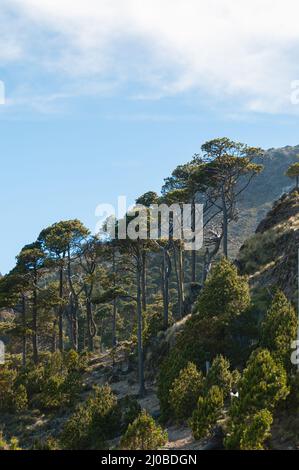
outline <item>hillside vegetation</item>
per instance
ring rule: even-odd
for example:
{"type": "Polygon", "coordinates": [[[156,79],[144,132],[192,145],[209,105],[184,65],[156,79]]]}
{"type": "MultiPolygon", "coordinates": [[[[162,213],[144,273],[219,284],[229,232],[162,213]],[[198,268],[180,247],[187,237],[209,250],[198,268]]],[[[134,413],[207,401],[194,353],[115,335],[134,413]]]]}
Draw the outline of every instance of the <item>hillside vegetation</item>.
{"type": "Polygon", "coordinates": [[[159,448],[202,449],[213,448],[242,449],[298,448],[299,444],[299,384],[292,343],[297,337],[298,324],[296,310],[299,191],[290,178],[297,177],[292,168],[289,179],[284,174],[296,158],[297,147],[268,152],[223,138],[203,143],[201,154],[178,166],[164,182],[160,195],[150,191],[136,198],[136,206],[124,220],[112,220],[116,236],[94,236],[78,219],[61,221],[43,229],[35,241],[24,246],[16,259],[15,269],[0,279],[0,337],[6,348],[5,363],[0,365],[0,447],[4,449],[155,449],[159,448]],[[198,201],[203,203],[204,245],[201,249],[187,250],[187,241],[175,236],[173,215],[167,226],[168,233],[159,239],[119,237],[121,223],[128,229],[133,221],[136,231],[140,226],[138,207],[143,205],[147,235],[156,204],[177,204],[180,210],[189,203],[191,224],[195,223],[195,208],[198,201]]]}

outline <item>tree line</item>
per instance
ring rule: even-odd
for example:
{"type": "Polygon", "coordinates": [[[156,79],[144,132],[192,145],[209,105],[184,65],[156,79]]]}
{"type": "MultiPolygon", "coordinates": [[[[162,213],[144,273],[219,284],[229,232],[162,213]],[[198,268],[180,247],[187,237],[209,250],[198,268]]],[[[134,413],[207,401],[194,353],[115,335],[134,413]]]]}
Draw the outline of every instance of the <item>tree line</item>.
{"type": "MultiPolygon", "coordinates": [[[[260,162],[263,155],[262,149],[235,142],[227,138],[217,138],[202,145],[200,154],[195,154],[190,161],[176,167],[170,176],[165,179],[160,196],[151,190],[136,199],[136,204],[142,204],[147,207],[149,220],[153,204],[191,204],[191,227],[195,225],[195,203],[203,204],[204,236],[204,248],[187,252],[184,247],[184,241],[173,238],[171,220],[168,236],[155,240],[145,239],[120,239],[117,235],[118,221],[116,221],[116,238],[111,239],[93,235],[79,220],[62,221],[43,229],[35,241],[23,247],[16,259],[16,266],[0,280],[0,308],[12,308],[16,314],[13,320],[1,324],[1,335],[10,339],[10,351],[21,353],[23,367],[31,360],[37,365],[44,351],[52,352],[73,349],[79,352],[85,350],[92,352],[99,347],[99,338],[104,347],[115,348],[119,339],[133,341],[137,351],[140,395],[145,393],[144,374],[144,352],[145,330],[153,328],[167,329],[173,318],[182,318],[188,311],[193,292],[198,293],[205,282],[213,261],[222,252],[225,258],[229,256],[229,225],[238,219],[238,203],[253,179],[263,168],[260,162]]],[[[128,221],[137,216],[134,210],[128,214],[128,221]]]]}

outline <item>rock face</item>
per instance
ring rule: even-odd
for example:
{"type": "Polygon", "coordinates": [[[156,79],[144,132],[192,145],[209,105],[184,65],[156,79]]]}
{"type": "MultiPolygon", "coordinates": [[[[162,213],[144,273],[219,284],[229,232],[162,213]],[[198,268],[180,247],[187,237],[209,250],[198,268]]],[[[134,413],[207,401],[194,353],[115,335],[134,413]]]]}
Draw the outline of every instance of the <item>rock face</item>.
{"type": "Polygon", "coordinates": [[[272,208],[267,215],[259,224],[254,235],[246,241],[241,248],[237,259],[237,263],[242,274],[249,274],[249,279],[252,290],[256,292],[269,289],[276,287],[282,289],[288,298],[295,303],[297,302],[298,262],[299,236],[299,193],[296,189],[287,194],[284,194],[279,200],[275,202],[272,208]]]}

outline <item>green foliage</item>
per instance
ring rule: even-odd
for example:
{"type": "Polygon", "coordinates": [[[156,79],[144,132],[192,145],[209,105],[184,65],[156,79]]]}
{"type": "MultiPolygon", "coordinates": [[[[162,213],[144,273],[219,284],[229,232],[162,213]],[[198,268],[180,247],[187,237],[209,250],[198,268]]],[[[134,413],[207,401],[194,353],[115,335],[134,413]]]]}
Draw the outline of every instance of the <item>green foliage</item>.
{"type": "Polygon", "coordinates": [[[207,391],[210,388],[215,385],[219,387],[223,393],[225,399],[228,395],[231,390],[233,382],[233,377],[230,371],[230,364],[228,360],[221,355],[218,355],[213,361],[210,369],[205,380],[205,387],[207,391]]]}
{"type": "Polygon", "coordinates": [[[19,445],[18,439],[14,437],[11,438],[9,442],[6,441],[3,436],[2,432],[0,432],[0,451],[3,450],[8,450],[13,451],[20,450],[19,445]]]}
{"type": "Polygon", "coordinates": [[[45,439],[35,440],[33,446],[33,450],[48,450],[46,451],[53,450],[60,450],[59,442],[53,437],[51,436],[49,436],[45,439]]]}
{"type": "Polygon", "coordinates": [[[169,393],[169,399],[171,410],[174,414],[175,419],[182,420],[190,417],[195,408],[203,387],[203,376],[200,370],[198,372],[196,365],[190,362],[189,362],[185,368],[181,370],[178,377],[174,381],[169,393]]]}
{"type": "Polygon", "coordinates": [[[33,365],[29,365],[26,370],[20,372],[18,379],[18,383],[24,385],[27,391],[31,404],[45,410],[53,410],[68,406],[72,406],[75,402],[82,388],[82,373],[86,366],[86,361],[84,356],[80,356],[76,352],[72,350],[62,354],[58,352],[48,356],[44,364],[33,365]]]}
{"type": "Polygon", "coordinates": [[[216,423],[220,416],[221,410],[223,406],[223,393],[221,389],[217,386],[212,386],[209,390],[205,396],[200,396],[198,400],[197,407],[194,411],[191,418],[189,422],[191,428],[195,439],[200,439],[208,435],[211,430],[216,423]]]}
{"type": "Polygon", "coordinates": [[[120,428],[121,422],[121,416],[119,407],[115,396],[112,392],[110,387],[106,385],[101,387],[95,387],[93,396],[88,399],[84,405],[80,405],[64,426],[61,436],[61,443],[64,448],[69,449],[99,449],[104,448],[106,439],[112,438],[120,428]]]}
{"type": "Polygon", "coordinates": [[[6,412],[17,413],[22,411],[27,408],[28,402],[26,390],[22,384],[18,385],[17,380],[17,371],[9,368],[5,366],[0,366],[0,411],[6,412]]]}
{"type": "MultiPolygon", "coordinates": [[[[248,284],[245,278],[239,276],[235,267],[224,258],[212,270],[204,288],[200,295],[195,308],[196,313],[186,322],[182,331],[177,337],[175,346],[171,349],[161,366],[158,381],[158,395],[160,402],[163,420],[170,418],[169,391],[173,382],[178,376],[181,369],[185,368],[188,362],[193,362],[198,368],[203,369],[207,360],[211,361],[216,355],[223,354],[229,357],[228,353],[232,351],[232,344],[234,340],[232,328],[236,319],[240,319],[250,300],[248,284]]],[[[233,354],[235,358],[239,358],[238,352],[234,349],[233,354]]],[[[242,344],[238,347],[242,350],[242,344]]]]}
{"type": "Polygon", "coordinates": [[[122,400],[121,406],[122,410],[122,427],[126,430],[131,423],[136,419],[141,412],[141,408],[137,400],[132,397],[128,395],[122,400]]]}
{"type": "Polygon", "coordinates": [[[269,349],[273,358],[279,361],[288,369],[292,366],[290,358],[291,356],[291,344],[292,340],[296,339],[297,329],[298,324],[297,317],[295,310],[281,291],[278,291],[275,296],[262,324],[261,339],[261,345],[265,348],[269,349]]]}
{"type": "Polygon", "coordinates": [[[280,400],[284,400],[290,391],[287,385],[287,375],[282,365],[273,359],[269,351],[264,349],[254,351],[251,356],[239,382],[239,399],[233,401],[230,412],[231,416],[235,419],[243,419],[243,417],[264,409],[272,410],[280,400]]]}
{"type": "Polygon", "coordinates": [[[281,363],[275,361],[268,350],[264,349],[254,351],[251,356],[239,382],[238,386],[239,390],[239,398],[234,399],[229,411],[230,419],[228,427],[228,434],[225,441],[226,448],[237,449],[263,449],[263,443],[267,437],[272,423],[272,417],[271,413],[275,408],[279,401],[285,400],[289,392],[286,372],[281,363]]]}
{"type": "Polygon", "coordinates": [[[296,163],[291,164],[286,172],[286,176],[290,177],[291,178],[296,178],[296,187],[298,187],[299,173],[299,164],[298,162],[294,162],[296,163]]]}
{"type": "Polygon", "coordinates": [[[220,262],[213,267],[211,272],[208,277],[203,290],[197,301],[196,310],[200,316],[210,317],[215,316],[221,317],[223,321],[227,321],[238,315],[248,307],[250,302],[249,287],[246,279],[238,275],[237,268],[229,261],[224,257],[220,262]]]}
{"type": "Polygon", "coordinates": [[[163,446],[167,441],[167,434],[160,426],[156,424],[154,420],[146,411],[142,411],[142,412],[128,428],[124,436],[122,437],[120,445],[121,449],[126,450],[156,450],[163,446]]]}
{"type": "Polygon", "coordinates": [[[235,449],[246,450],[263,450],[264,446],[263,445],[265,441],[270,435],[270,430],[273,420],[271,412],[265,409],[264,409],[257,412],[236,424],[232,423],[229,432],[224,441],[224,444],[227,449],[237,450],[235,449]]]}
{"type": "Polygon", "coordinates": [[[171,417],[171,409],[169,401],[170,396],[169,392],[175,379],[179,376],[180,371],[186,367],[189,362],[193,362],[197,365],[202,365],[205,357],[203,352],[198,344],[198,337],[197,337],[195,342],[192,341],[193,335],[198,336],[198,332],[191,329],[192,335],[189,339],[189,328],[187,335],[184,331],[181,336],[177,340],[176,346],[172,348],[167,356],[162,363],[160,369],[158,379],[158,396],[160,403],[162,421],[165,421],[171,417]]]}

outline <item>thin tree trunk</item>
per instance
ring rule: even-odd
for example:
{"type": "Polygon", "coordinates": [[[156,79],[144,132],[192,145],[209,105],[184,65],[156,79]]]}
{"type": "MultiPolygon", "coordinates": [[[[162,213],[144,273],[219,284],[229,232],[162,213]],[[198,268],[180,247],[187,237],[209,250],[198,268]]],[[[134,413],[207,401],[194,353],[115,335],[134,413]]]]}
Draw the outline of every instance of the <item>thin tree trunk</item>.
{"type": "Polygon", "coordinates": [[[93,326],[92,311],[92,306],[91,302],[89,298],[87,298],[86,302],[87,320],[87,324],[88,348],[90,352],[93,352],[94,350],[94,343],[93,338],[94,336],[92,330],[93,326]]]}
{"type": "Polygon", "coordinates": [[[57,337],[56,330],[57,320],[56,318],[53,322],[53,330],[52,339],[51,352],[54,353],[56,352],[57,348],[57,337]]]}
{"type": "Polygon", "coordinates": [[[73,342],[74,350],[78,352],[78,303],[75,298],[73,302],[73,317],[72,321],[73,333],[73,342]]]}
{"type": "Polygon", "coordinates": [[[63,307],[62,303],[63,297],[63,267],[61,264],[59,272],[59,296],[61,304],[59,307],[58,318],[59,337],[58,344],[59,349],[62,353],[63,349],[63,307]]]}
{"type": "Polygon", "coordinates": [[[38,348],[37,327],[37,274],[35,270],[34,277],[34,285],[33,296],[32,317],[32,339],[33,359],[34,363],[37,364],[39,359],[38,354],[38,348]]]}
{"type": "Polygon", "coordinates": [[[179,310],[179,314],[180,318],[182,318],[181,313],[182,307],[181,309],[182,301],[182,294],[181,290],[180,277],[178,265],[177,256],[177,250],[175,244],[173,244],[173,250],[174,264],[175,272],[177,287],[178,300],[179,310]]]}
{"type": "Polygon", "coordinates": [[[147,296],[146,292],[147,288],[147,284],[146,265],[146,254],[144,250],[142,253],[142,270],[141,275],[142,295],[142,308],[144,312],[146,311],[147,307],[147,296]]]}
{"type": "MultiPolygon", "coordinates": [[[[112,347],[115,347],[117,342],[116,336],[116,332],[117,324],[116,326],[117,320],[117,302],[116,298],[114,298],[113,303],[113,314],[112,333],[112,347]]],[[[113,247],[113,283],[114,289],[116,286],[116,262],[115,251],[115,247],[113,247]]]]}
{"type": "Polygon", "coordinates": [[[27,350],[26,331],[27,326],[26,321],[26,300],[25,295],[22,295],[22,327],[23,331],[22,340],[22,366],[25,367],[26,367],[27,357],[27,350]]]}
{"type": "MultiPolygon", "coordinates": [[[[191,252],[191,282],[195,283],[196,281],[196,256],[197,254],[195,249],[194,248],[191,252]]],[[[191,227],[194,234],[195,230],[195,200],[193,197],[192,201],[191,214],[192,219],[191,223],[191,227]]]]}
{"type": "Polygon", "coordinates": [[[226,204],[224,192],[224,188],[222,188],[222,201],[223,221],[223,253],[226,258],[228,257],[228,217],[226,204]]]}
{"type": "Polygon", "coordinates": [[[164,247],[163,252],[162,268],[161,279],[162,285],[163,307],[163,323],[164,329],[167,329],[169,325],[169,279],[171,271],[171,266],[170,262],[169,255],[166,249],[164,247]]]}
{"type": "Polygon", "coordinates": [[[180,300],[179,309],[180,313],[180,317],[182,318],[184,313],[184,302],[185,298],[184,285],[184,280],[183,255],[183,251],[181,246],[179,246],[178,251],[178,270],[179,280],[180,300]]]}
{"type": "Polygon", "coordinates": [[[144,366],[143,359],[143,341],[142,337],[143,333],[143,318],[142,314],[141,281],[141,271],[140,260],[138,260],[137,273],[136,277],[137,285],[137,326],[138,354],[138,365],[139,387],[139,396],[142,397],[145,395],[144,366]]]}

